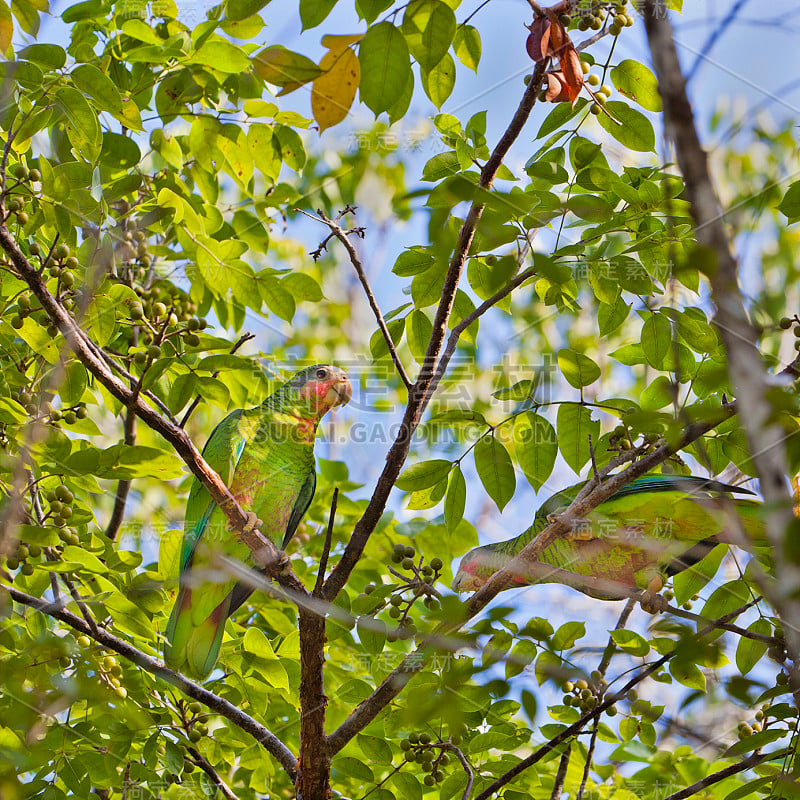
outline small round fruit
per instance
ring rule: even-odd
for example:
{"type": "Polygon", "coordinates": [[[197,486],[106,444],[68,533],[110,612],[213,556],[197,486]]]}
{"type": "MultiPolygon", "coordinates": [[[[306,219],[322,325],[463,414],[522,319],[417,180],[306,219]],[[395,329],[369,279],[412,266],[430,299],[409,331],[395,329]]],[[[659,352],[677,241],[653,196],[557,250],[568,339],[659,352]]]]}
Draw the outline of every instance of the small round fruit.
{"type": "Polygon", "coordinates": [[[146,353],[140,351],[135,353],[133,357],[134,363],[141,365],[145,363],[147,358],[146,353]]]}
{"type": "Polygon", "coordinates": [[[434,571],[438,571],[442,569],[443,565],[442,558],[436,557],[431,560],[430,565],[434,571]]]}
{"type": "Polygon", "coordinates": [[[601,112],[601,107],[599,103],[595,104],[590,107],[590,112],[594,115],[599,115],[601,112]]]}
{"type": "Polygon", "coordinates": [[[601,81],[600,77],[596,74],[593,73],[588,75],[585,82],[592,86],[599,86],[601,81]]]}
{"type": "Polygon", "coordinates": [[[65,502],[69,503],[74,500],[74,496],[70,490],[64,485],[60,484],[54,491],[56,498],[65,502]]]}
{"type": "Polygon", "coordinates": [[[63,418],[65,423],[69,425],[75,424],[77,420],[77,416],[75,412],[71,410],[69,410],[64,413],[63,418]]]}
{"type": "Polygon", "coordinates": [[[430,735],[426,733],[422,733],[421,735],[420,733],[419,740],[420,744],[430,744],[431,740],[431,739],[430,735]]]}
{"type": "Polygon", "coordinates": [[[29,177],[32,182],[41,182],[41,174],[39,170],[34,168],[30,170],[29,177]]]}
{"type": "Polygon", "coordinates": [[[70,250],[69,246],[65,244],[61,244],[56,247],[54,254],[57,259],[66,259],[70,254],[70,250]]]}
{"type": "Polygon", "coordinates": [[[31,307],[31,303],[30,298],[26,295],[20,295],[17,300],[17,304],[20,309],[24,311],[28,311],[31,307]]]}
{"type": "Polygon", "coordinates": [[[86,419],[88,416],[88,409],[84,406],[80,406],[75,412],[78,419],[86,419]]]}
{"type": "Polygon", "coordinates": [[[435,785],[436,782],[434,776],[431,774],[426,774],[423,779],[423,783],[427,786],[431,787],[435,785]]]}
{"type": "Polygon", "coordinates": [[[390,598],[390,604],[393,606],[399,606],[403,603],[403,599],[400,595],[396,594],[390,598]]]}
{"type": "Polygon", "coordinates": [[[203,738],[199,731],[193,729],[188,732],[188,737],[191,742],[196,743],[198,742],[203,738]]]}
{"type": "Polygon", "coordinates": [[[64,271],[61,275],[61,282],[63,287],[70,288],[75,284],[75,277],[73,273],[69,271],[64,271]]]}
{"type": "Polygon", "coordinates": [[[406,570],[412,569],[414,565],[413,559],[408,557],[404,557],[401,562],[401,567],[406,570]]]}
{"type": "Polygon", "coordinates": [[[368,595],[374,592],[376,588],[376,586],[374,583],[370,583],[365,587],[364,592],[367,596],[368,595]]]}
{"type": "Polygon", "coordinates": [[[161,302],[157,302],[153,304],[153,312],[154,316],[158,317],[162,317],[166,312],[166,305],[161,302]]]}
{"type": "Polygon", "coordinates": [[[389,610],[389,615],[392,619],[396,619],[400,617],[401,613],[400,609],[395,606],[391,606],[389,610]]]}
{"type": "Polygon", "coordinates": [[[38,242],[34,241],[29,245],[29,251],[31,255],[39,255],[41,252],[41,248],[38,242]]]}
{"type": "Polygon", "coordinates": [[[10,323],[13,328],[17,330],[21,329],[24,325],[24,321],[22,317],[15,315],[11,319],[10,323]]]}
{"type": "Polygon", "coordinates": [[[131,307],[130,314],[130,318],[134,320],[140,320],[144,315],[144,310],[142,306],[138,304],[131,307]]]}
{"type": "Polygon", "coordinates": [[[84,648],[90,647],[92,643],[90,638],[85,635],[81,635],[76,640],[78,645],[84,648]]]}
{"type": "Polygon", "coordinates": [[[28,172],[24,165],[18,163],[14,168],[13,174],[17,179],[21,180],[25,180],[28,176],[28,172]]]}
{"type": "Polygon", "coordinates": [[[200,338],[196,334],[192,333],[188,333],[185,337],[185,342],[186,340],[187,345],[194,347],[198,346],[200,343],[200,338]]]}
{"type": "Polygon", "coordinates": [[[157,345],[150,345],[147,350],[147,356],[152,359],[157,359],[161,357],[161,347],[157,345]]]}
{"type": "Polygon", "coordinates": [[[31,558],[36,558],[40,557],[42,553],[42,548],[38,545],[34,544],[29,546],[29,551],[31,558]]]}

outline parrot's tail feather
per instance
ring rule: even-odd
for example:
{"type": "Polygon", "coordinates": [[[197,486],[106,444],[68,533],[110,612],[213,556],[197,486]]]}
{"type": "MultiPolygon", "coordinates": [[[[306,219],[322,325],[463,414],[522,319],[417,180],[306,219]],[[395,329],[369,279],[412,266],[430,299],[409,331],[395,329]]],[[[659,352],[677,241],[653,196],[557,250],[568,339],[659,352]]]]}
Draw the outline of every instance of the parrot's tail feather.
{"type": "Polygon", "coordinates": [[[186,647],[186,659],[188,668],[191,673],[199,678],[205,678],[214,668],[218,659],[230,604],[230,595],[228,595],[212,612],[206,620],[194,628],[192,632],[186,647]]]}
{"type": "Polygon", "coordinates": [[[207,618],[198,625],[194,624],[191,617],[192,600],[191,589],[181,587],[165,631],[166,643],[164,653],[166,665],[172,669],[186,672],[199,679],[205,678],[213,669],[218,659],[226,621],[229,615],[230,594],[217,606],[207,618]]]}

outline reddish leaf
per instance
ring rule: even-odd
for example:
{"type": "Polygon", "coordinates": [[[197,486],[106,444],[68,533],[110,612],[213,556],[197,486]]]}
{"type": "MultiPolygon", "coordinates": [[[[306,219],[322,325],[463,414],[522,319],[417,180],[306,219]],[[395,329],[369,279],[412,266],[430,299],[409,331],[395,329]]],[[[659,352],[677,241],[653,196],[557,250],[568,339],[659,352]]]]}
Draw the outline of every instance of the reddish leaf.
{"type": "Polygon", "coordinates": [[[550,48],[549,55],[559,55],[565,46],[572,44],[566,30],[555,13],[550,9],[545,9],[548,19],[551,24],[550,33],[550,48]]]}
{"type": "Polygon", "coordinates": [[[550,38],[551,22],[545,17],[534,18],[533,24],[527,26],[530,32],[526,42],[526,48],[529,55],[536,63],[539,63],[551,55],[550,48],[550,38]]]}
{"type": "Polygon", "coordinates": [[[583,74],[579,56],[574,46],[569,41],[569,45],[563,52],[559,60],[569,99],[574,105],[584,84],[583,74]]]}
{"type": "Polygon", "coordinates": [[[555,103],[562,102],[570,101],[569,89],[562,71],[554,71],[546,74],[548,85],[546,96],[547,101],[555,103]]]}

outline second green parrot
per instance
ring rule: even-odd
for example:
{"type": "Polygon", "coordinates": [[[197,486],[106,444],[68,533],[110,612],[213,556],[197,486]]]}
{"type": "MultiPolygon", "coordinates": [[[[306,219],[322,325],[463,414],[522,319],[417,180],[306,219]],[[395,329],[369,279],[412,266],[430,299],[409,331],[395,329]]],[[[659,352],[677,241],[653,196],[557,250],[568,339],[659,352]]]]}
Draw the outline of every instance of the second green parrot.
{"type": "MultiPolygon", "coordinates": [[[[283,550],[295,532],[312,499],[316,484],[314,446],[317,424],[331,408],[348,403],[353,391],[347,375],[336,366],[316,365],[299,371],[255,409],[234,411],[215,427],[202,453],[208,464],[217,471],[243,509],[262,521],[260,531],[283,550]]],[[[217,559],[221,555],[248,562],[251,551],[229,527],[226,515],[212,500],[206,488],[195,478],[188,497],[180,566],[180,587],[166,630],[165,660],[168,666],[202,679],[212,671],[218,658],[226,621],[254,591],[226,573],[217,559]]]]}
{"type": "MultiPolygon", "coordinates": [[[[720,497],[727,496],[734,504],[743,529],[750,538],[760,541],[764,535],[760,512],[761,504],[756,501],[730,497],[735,493],[753,494],[747,490],[701,477],[653,474],[635,480],[598,506],[568,536],[556,538],[537,558],[542,563],[581,576],[603,579],[603,590],[581,589],[584,593],[603,599],[618,599],[628,595],[614,593],[613,584],[629,589],[659,591],[665,578],[698,562],[719,543],[732,543],[727,533],[728,522],[720,497]]],[[[517,538],[476,548],[463,557],[452,587],[459,592],[476,591],[547,527],[551,518],[567,508],[584,484],[578,484],[550,497],[537,512],[532,525],[517,538]]],[[[535,579],[519,575],[517,586],[560,581],[557,572],[549,580],[546,572],[535,579]]]]}

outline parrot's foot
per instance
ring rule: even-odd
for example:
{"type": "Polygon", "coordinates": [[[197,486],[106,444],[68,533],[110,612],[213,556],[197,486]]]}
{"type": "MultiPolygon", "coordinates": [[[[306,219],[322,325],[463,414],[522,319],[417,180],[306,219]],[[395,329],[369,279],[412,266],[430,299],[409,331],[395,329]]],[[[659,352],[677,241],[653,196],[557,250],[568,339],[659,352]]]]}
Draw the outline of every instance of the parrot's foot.
{"type": "Polygon", "coordinates": [[[659,593],[664,586],[664,581],[662,575],[655,575],[649,582],[646,589],[642,594],[639,601],[642,609],[651,614],[656,614],[664,612],[668,606],[668,601],[659,593]]]}
{"type": "Polygon", "coordinates": [[[263,524],[263,521],[259,519],[255,513],[251,512],[244,512],[247,519],[242,532],[248,534],[260,529],[263,524]]]}

